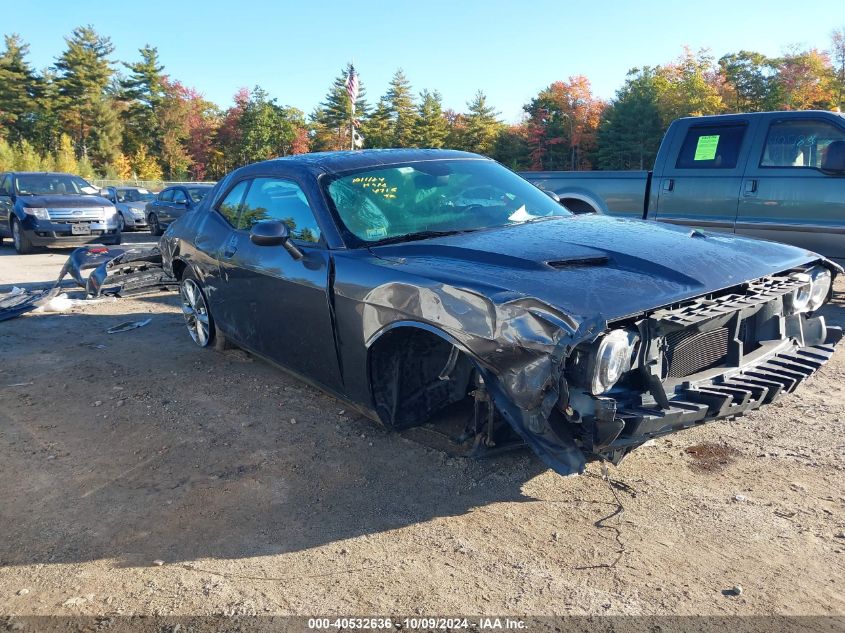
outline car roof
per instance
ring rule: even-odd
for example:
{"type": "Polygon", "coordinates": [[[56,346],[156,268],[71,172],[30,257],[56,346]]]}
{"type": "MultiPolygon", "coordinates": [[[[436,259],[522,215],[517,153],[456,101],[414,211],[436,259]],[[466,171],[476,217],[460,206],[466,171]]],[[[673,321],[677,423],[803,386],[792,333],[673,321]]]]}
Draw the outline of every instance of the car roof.
{"type": "Polygon", "coordinates": [[[17,175],[37,175],[60,176],[74,176],[79,177],[74,174],[62,172],[36,171],[10,171],[6,173],[17,175]]]}
{"type": "Polygon", "coordinates": [[[312,172],[332,173],[397,164],[436,160],[459,159],[490,160],[485,157],[474,153],[453,150],[431,149],[368,149],[366,150],[319,152],[287,156],[256,163],[254,167],[287,166],[296,166],[312,172]]]}

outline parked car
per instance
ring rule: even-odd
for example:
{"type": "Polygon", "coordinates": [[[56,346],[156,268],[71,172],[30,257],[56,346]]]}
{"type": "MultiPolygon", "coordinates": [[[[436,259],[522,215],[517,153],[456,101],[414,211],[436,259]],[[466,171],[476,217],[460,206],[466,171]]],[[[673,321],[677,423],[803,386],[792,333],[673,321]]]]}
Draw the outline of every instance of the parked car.
{"type": "Polygon", "coordinates": [[[649,219],[780,241],[816,251],[829,257],[845,258],[845,115],[822,111],[756,113],[685,118],[673,122],[661,143],[652,172],[526,172],[521,175],[544,189],[557,193],[567,207],[576,212],[594,212],[649,219]]]}
{"type": "Polygon", "coordinates": [[[12,237],[14,248],[21,254],[31,253],[38,246],[67,246],[98,242],[114,245],[121,243],[121,234],[118,224],[118,214],[113,203],[98,195],[99,190],[80,177],[71,174],[43,172],[9,172],[0,174],[0,242],[5,237],[12,237]]]}
{"type": "Polygon", "coordinates": [[[110,200],[116,207],[119,214],[118,221],[120,230],[145,230],[148,226],[146,212],[146,205],[157,197],[147,189],[136,187],[108,187],[102,191],[103,196],[110,200]]]}
{"type": "Polygon", "coordinates": [[[157,236],[161,236],[171,222],[188,212],[194,210],[212,188],[211,184],[202,184],[198,185],[181,185],[169,187],[162,190],[153,201],[146,203],[146,215],[151,234],[157,236]]]}
{"type": "Polygon", "coordinates": [[[815,313],[828,299],[839,266],[809,251],[777,243],[591,214],[573,215],[538,188],[493,161],[474,154],[443,150],[373,150],[293,156],[255,164],[232,171],[192,213],[171,224],[160,243],[165,271],[180,280],[182,308],[191,338],[202,347],[233,343],[290,370],[392,428],[402,428],[440,419],[466,406],[470,422],[454,434],[477,451],[504,447],[519,437],[560,474],[582,471],[587,457],[619,461],[627,452],[651,438],[754,409],[793,389],[829,359],[843,332],[815,313]]]}

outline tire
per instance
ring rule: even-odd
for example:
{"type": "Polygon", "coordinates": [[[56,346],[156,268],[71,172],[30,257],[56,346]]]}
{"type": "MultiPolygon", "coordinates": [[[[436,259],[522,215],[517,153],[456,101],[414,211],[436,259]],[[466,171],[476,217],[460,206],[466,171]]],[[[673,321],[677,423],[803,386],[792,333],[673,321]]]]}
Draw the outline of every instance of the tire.
{"type": "Polygon", "coordinates": [[[148,222],[150,229],[151,235],[155,236],[159,236],[163,235],[164,231],[161,227],[159,223],[157,215],[152,212],[148,218],[148,222]]]}
{"type": "Polygon", "coordinates": [[[116,237],[111,240],[111,241],[107,243],[110,245],[120,245],[122,242],[122,233],[118,233],[116,237]]]}
{"type": "Polygon", "coordinates": [[[126,224],[125,219],[122,212],[118,214],[118,228],[121,233],[125,231],[126,231],[126,224]]]}
{"type": "Polygon", "coordinates": [[[189,334],[194,342],[200,347],[206,348],[211,347],[218,351],[223,351],[229,347],[226,337],[217,326],[210,311],[206,297],[197,278],[190,270],[186,269],[180,281],[180,295],[183,314],[189,334]]]}
{"type": "Polygon", "coordinates": [[[29,254],[33,252],[34,248],[31,242],[21,227],[20,222],[17,218],[13,218],[11,224],[11,229],[14,247],[18,254],[29,254]]]}

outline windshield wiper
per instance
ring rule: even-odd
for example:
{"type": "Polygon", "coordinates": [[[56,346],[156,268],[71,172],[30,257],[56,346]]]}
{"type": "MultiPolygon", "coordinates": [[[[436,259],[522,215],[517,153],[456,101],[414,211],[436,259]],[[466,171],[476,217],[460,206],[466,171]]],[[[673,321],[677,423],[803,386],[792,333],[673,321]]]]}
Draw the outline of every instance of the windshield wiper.
{"type": "Polygon", "coordinates": [[[367,243],[368,247],[420,240],[466,233],[473,231],[478,229],[464,229],[460,230],[422,231],[398,235],[367,243]]]}

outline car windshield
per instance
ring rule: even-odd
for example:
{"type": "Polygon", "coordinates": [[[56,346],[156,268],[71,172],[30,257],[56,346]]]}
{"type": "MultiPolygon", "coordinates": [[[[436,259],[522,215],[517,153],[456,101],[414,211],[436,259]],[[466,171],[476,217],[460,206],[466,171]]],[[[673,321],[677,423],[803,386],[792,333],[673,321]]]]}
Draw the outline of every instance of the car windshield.
{"type": "Polygon", "coordinates": [[[130,202],[145,202],[154,200],[155,198],[154,194],[145,189],[118,189],[116,192],[116,196],[117,202],[123,203],[130,202]]]}
{"type": "Polygon", "coordinates": [[[193,202],[200,202],[206,195],[210,191],[211,187],[199,187],[195,188],[188,188],[187,190],[193,202]]]}
{"type": "Polygon", "coordinates": [[[96,194],[99,190],[83,179],[77,176],[61,174],[20,174],[15,177],[15,190],[20,195],[46,195],[55,194],[88,195],[96,194]]]}
{"type": "Polygon", "coordinates": [[[386,166],[337,176],[328,181],[327,190],[342,223],[351,234],[366,244],[395,242],[452,233],[517,224],[555,217],[571,215],[566,209],[530,183],[491,160],[437,160],[386,166]]]}

